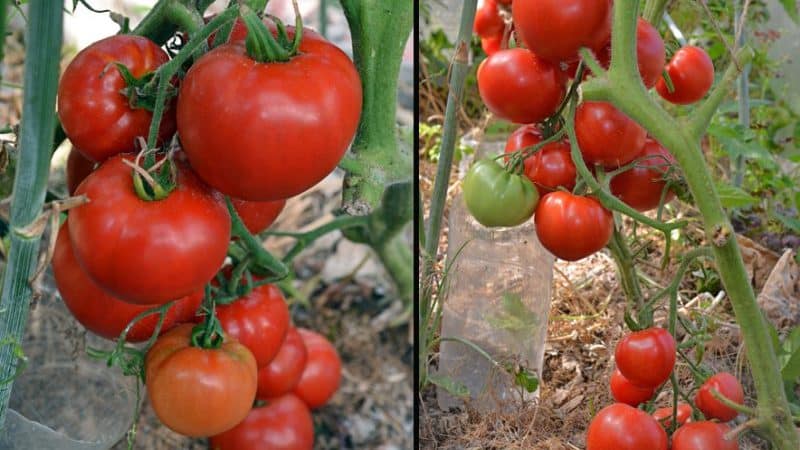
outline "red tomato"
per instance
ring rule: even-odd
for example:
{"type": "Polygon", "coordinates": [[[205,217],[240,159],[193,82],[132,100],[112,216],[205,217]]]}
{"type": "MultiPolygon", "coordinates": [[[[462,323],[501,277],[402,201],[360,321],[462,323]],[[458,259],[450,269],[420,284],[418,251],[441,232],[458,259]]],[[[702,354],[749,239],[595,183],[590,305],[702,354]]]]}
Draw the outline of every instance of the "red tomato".
{"type": "Polygon", "coordinates": [[[730,421],[738,415],[737,411],[723,404],[712,395],[711,390],[714,389],[727,398],[738,404],[744,404],[744,394],[743,389],[736,377],[727,372],[722,372],[714,375],[707,380],[699,389],[695,397],[695,404],[707,419],[717,419],[724,422],[730,421]]]}
{"type": "MultiPolygon", "coordinates": [[[[52,264],[56,285],[65,304],[75,318],[89,331],[107,339],[115,340],[130,322],[135,317],[151,308],[150,306],[130,304],[117,299],[108,294],[96,285],[81,268],[74,255],[68,229],[68,220],[59,229],[52,264]]],[[[178,300],[166,313],[161,330],[165,332],[178,324],[192,320],[203,298],[203,290],[178,300]]],[[[135,324],[125,338],[130,342],[141,342],[150,338],[154,331],[159,318],[158,313],[146,317],[135,324]]]]}
{"type": "Polygon", "coordinates": [[[575,59],[580,47],[590,47],[597,42],[606,40],[610,34],[609,10],[611,1],[602,0],[529,0],[512,3],[512,13],[515,26],[522,41],[532,52],[544,59],[554,63],[575,59]]]}
{"type": "Polygon", "coordinates": [[[499,117],[517,123],[533,123],[541,121],[555,112],[565,95],[566,78],[556,65],[544,61],[528,50],[520,48],[514,48],[499,51],[485,59],[478,68],[477,77],[480,96],[490,111],[499,117]]]}
{"type": "MultiPolygon", "coordinates": [[[[569,142],[564,141],[558,141],[546,145],[524,161],[524,168],[526,176],[534,183],[540,195],[556,190],[560,186],[571,191],[575,186],[577,173],[576,168],[571,158],[569,142]]],[[[541,133],[535,125],[524,125],[513,132],[509,137],[504,151],[508,153],[538,144],[542,141],[541,133]]]]}
{"type": "Polygon", "coordinates": [[[217,316],[223,328],[227,334],[238,341],[252,352],[259,368],[266,367],[278,352],[285,337],[289,326],[289,311],[285,300],[279,289],[273,285],[263,285],[254,288],[249,293],[229,304],[218,305],[216,310],[217,316]]]}
{"type": "Polygon", "coordinates": [[[643,387],[657,387],[668,379],[674,367],[676,356],[676,344],[674,339],[667,329],[653,327],[644,330],[631,333],[624,336],[617,345],[615,352],[615,359],[618,369],[632,384],[643,387]]]}
{"type": "Polygon", "coordinates": [[[603,248],[610,241],[614,226],[612,213],[606,209],[594,198],[574,195],[568,192],[556,191],[547,194],[541,198],[537,206],[534,217],[537,236],[542,245],[557,257],[569,261],[575,261],[590,255],[603,248]]]}
{"type": "Polygon", "coordinates": [[[622,375],[618,369],[615,369],[610,379],[610,389],[613,397],[617,402],[627,404],[634,407],[651,399],[655,392],[655,387],[639,387],[634,385],[622,375]]]}
{"type": "Polygon", "coordinates": [[[673,56],[666,68],[674,87],[674,91],[670,93],[663,77],[659,79],[656,88],[661,97],[672,103],[679,104],[691,104],[703,98],[712,86],[714,79],[714,66],[709,56],[703,49],[693,46],[687,46],[678,50],[673,56]]]}
{"type": "Polygon", "coordinates": [[[505,23],[499,12],[498,6],[496,0],[481,0],[477,7],[473,25],[473,30],[479,37],[486,38],[503,34],[505,27],[505,23]]]}
{"type": "Polygon", "coordinates": [[[146,201],[139,198],[133,188],[132,169],[123,162],[123,158],[132,159],[130,155],[112,157],[86,178],[76,191],[76,195],[86,195],[91,201],[70,211],[70,235],[78,261],[90,277],[102,288],[123,301],[140,304],[159,304],[188,295],[199,290],[214,276],[226,257],[230,235],[230,217],[222,198],[200,182],[183,162],[177,161],[177,187],[164,200],[146,201]]]}
{"type": "Polygon", "coordinates": [[[310,408],[314,409],[323,406],[334,394],[338,389],[341,376],[341,361],[335,347],[322,335],[310,330],[299,328],[298,331],[304,342],[307,352],[307,361],[299,382],[293,390],[294,394],[303,400],[310,408]]]}
{"type": "Polygon", "coordinates": [[[285,199],[261,202],[247,201],[235,198],[231,198],[232,203],[237,213],[244,224],[251,234],[257,234],[265,230],[278,218],[286,203],[285,199]]]}
{"type": "Polygon", "coordinates": [[[231,429],[247,417],[255,397],[257,382],[257,371],[255,359],[248,349],[233,339],[227,338],[220,348],[212,349],[191,346],[192,324],[184,324],[173,329],[160,337],[146,355],[145,364],[147,392],[150,403],[161,422],[175,432],[192,437],[204,437],[218,434],[231,429]]]}
{"type": "Polygon", "coordinates": [[[245,420],[230,430],[210,438],[210,450],[309,450],[313,448],[314,438],[314,430],[312,416],[307,406],[298,397],[288,394],[269,402],[266,406],[253,408],[245,420]]]}
{"type": "Polygon", "coordinates": [[[497,1],[499,4],[510,5],[512,4],[512,0],[497,0],[497,1]]]}
{"type": "Polygon", "coordinates": [[[259,63],[249,58],[241,41],[220,46],[204,55],[191,67],[182,83],[178,99],[177,118],[182,144],[192,166],[201,178],[223,193],[245,200],[262,201],[285,199],[308,189],[331,172],[343,156],[355,134],[361,110],[362,93],[360,79],[353,63],[345,53],[310,30],[304,30],[299,54],[286,63],[259,63]]]}
{"type": "MultiPolygon", "coordinates": [[[[147,137],[153,113],[144,109],[132,109],[128,98],[120,92],[127,86],[114,62],[120,63],[128,68],[132,75],[139,78],[155,70],[170,59],[158,45],[143,37],[131,35],[116,35],[98,41],[81,51],[68,65],[61,78],[58,91],[58,115],[64,130],[71,142],[86,156],[99,162],[119,153],[134,151],[136,136],[147,137]]],[[[161,139],[165,139],[175,131],[174,109],[168,109],[163,118],[159,134],[161,139]]]]}
{"type": "Polygon", "coordinates": [[[258,375],[258,385],[257,398],[265,400],[277,397],[292,391],[299,381],[305,367],[307,359],[307,351],[302,338],[294,327],[290,327],[282,344],[277,354],[267,366],[260,369],[258,375]]]}
{"type": "Polygon", "coordinates": [[[491,56],[501,50],[502,48],[503,35],[501,34],[499,35],[485,38],[481,38],[481,46],[487,56],[491,56]]]}
{"type": "Polygon", "coordinates": [[[66,182],[69,195],[73,195],[79,184],[94,170],[96,163],[93,161],[87,158],[79,151],[73,148],[71,149],[67,159],[66,168],[66,182]]]}
{"type": "Polygon", "coordinates": [[[664,430],[653,418],[643,411],[621,403],[615,403],[604,408],[592,419],[587,432],[587,443],[586,450],[667,450],[667,436],[664,430]]]}
{"type": "MultiPolygon", "coordinates": [[[[636,166],[612,178],[610,184],[611,192],[621,200],[630,206],[640,211],[647,211],[658,207],[666,182],[663,178],[669,166],[675,162],[674,157],[662,146],[652,139],[648,139],[641,151],[634,159],[643,158],[637,162],[636,166]]],[[[663,200],[665,204],[674,198],[674,194],[670,189],[663,200]]]]}
{"type": "MultiPolygon", "coordinates": [[[[653,413],[653,417],[665,428],[669,428],[672,424],[672,418],[673,410],[672,405],[668,407],[660,408],[653,413]]],[[[678,403],[676,417],[679,426],[691,421],[692,407],[686,403],[678,403]]]]}
{"type": "Polygon", "coordinates": [[[678,428],[672,437],[672,450],[738,450],[739,446],[736,438],[727,441],[724,437],[730,429],[727,425],[706,421],[689,423],[678,428]]]}
{"type": "Polygon", "coordinates": [[[639,72],[644,85],[648,88],[655,86],[662,74],[666,60],[664,43],[657,29],[644,19],[639,18],[637,25],[637,56],[639,72]]]}
{"type": "Polygon", "coordinates": [[[647,135],[646,130],[609,103],[601,102],[584,102],[577,107],[575,122],[575,130],[579,146],[584,159],[588,165],[601,164],[609,168],[615,168],[628,163],[635,158],[645,144],[647,135]]]}

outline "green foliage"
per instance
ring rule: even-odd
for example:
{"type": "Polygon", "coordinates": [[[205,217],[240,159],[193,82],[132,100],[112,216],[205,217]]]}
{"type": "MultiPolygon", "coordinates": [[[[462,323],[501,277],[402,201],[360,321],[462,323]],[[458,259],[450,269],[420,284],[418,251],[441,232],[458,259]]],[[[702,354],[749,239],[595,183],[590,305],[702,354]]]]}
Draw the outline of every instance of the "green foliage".
{"type": "MultiPolygon", "coordinates": [[[[442,126],[439,124],[429,124],[424,122],[420,122],[419,127],[419,132],[420,144],[419,149],[420,155],[425,157],[432,162],[438,162],[441,149],[442,126]]],[[[464,156],[475,154],[475,149],[458,141],[455,149],[454,160],[457,164],[464,156]]]]}

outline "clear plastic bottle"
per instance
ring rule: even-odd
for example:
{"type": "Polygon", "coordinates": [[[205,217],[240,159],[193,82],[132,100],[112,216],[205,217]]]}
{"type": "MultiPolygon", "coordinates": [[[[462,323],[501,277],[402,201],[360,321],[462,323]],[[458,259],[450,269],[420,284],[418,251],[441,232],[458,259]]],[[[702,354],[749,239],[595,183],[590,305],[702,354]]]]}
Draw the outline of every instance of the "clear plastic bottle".
{"type": "MultiPolygon", "coordinates": [[[[540,245],[536,236],[533,219],[513,228],[486,228],[472,218],[459,193],[450,208],[447,260],[449,266],[447,295],[444,300],[441,336],[445,338],[457,337],[468,340],[480,347],[501,364],[523,365],[530,372],[541,374],[551,295],[554,257],[540,245]]],[[[493,364],[473,349],[462,343],[445,340],[441,342],[438,374],[466,386],[469,390],[473,405],[483,409],[503,409],[513,400],[533,398],[537,393],[527,393],[514,384],[513,377],[493,364]]],[[[444,409],[461,405],[461,400],[440,388],[437,393],[439,405],[444,409]]],[[[501,153],[503,143],[480,144],[475,157],[501,153]]]]}

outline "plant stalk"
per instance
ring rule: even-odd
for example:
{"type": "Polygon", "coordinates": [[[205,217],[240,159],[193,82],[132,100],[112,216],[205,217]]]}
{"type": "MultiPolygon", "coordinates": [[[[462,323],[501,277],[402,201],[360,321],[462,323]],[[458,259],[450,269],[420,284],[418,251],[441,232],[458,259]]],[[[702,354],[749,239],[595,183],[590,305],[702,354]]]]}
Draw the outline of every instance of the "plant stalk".
{"type": "MultiPolygon", "coordinates": [[[[750,129],[750,109],[749,86],[749,78],[750,64],[746,64],[739,76],[737,87],[738,105],[738,113],[739,123],[746,128],[750,129]]],[[[736,44],[738,48],[744,47],[746,43],[746,19],[743,4],[748,0],[742,0],[736,3],[736,13],[734,14],[735,30],[735,34],[739,37],[736,44]]],[[[741,187],[743,182],[744,174],[744,164],[745,162],[744,155],[739,154],[735,162],[733,182],[734,186],[741,187]]]]}
{"type": "Polygon", "coordinates": [[[637,311],[641,311],[644,306],[644,302],[638,278],[631,253],[624,236],[618,227],[615,227],[612,237],[608,245],[608,247],[616,263],[619,277],[624,291],[628,300],[636,303],[637,307],[637,311]]]}

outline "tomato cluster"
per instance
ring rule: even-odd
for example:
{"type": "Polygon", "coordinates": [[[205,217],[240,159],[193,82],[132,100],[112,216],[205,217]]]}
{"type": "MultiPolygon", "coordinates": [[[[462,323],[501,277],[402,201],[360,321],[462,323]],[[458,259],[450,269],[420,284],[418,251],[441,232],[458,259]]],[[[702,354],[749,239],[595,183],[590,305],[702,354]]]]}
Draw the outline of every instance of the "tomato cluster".
{"type": "Polygon", "coordinates": [[[651,414],[636,407],[651,400],[659,389],[669,378],[675,365],[676,353],[676,342],[667,330],[660,328],[650,328],[625,335],[619,342],[615,350],[615,359],[617,366],[610,378],[610,390],[616,402],[600,411],[591,421],[587,435],[587,450],[629,450],[646,448],[656,450],[731,450],[738,449],[737,438],[724,439],[729,429],[725,423],[736,417],[737,411],[719,401],[711,391],[714,390],[734,403],[743,404],[744,396],[741,385],[734,376],[726,372],[715,374],[702,384],[695,397],[694,404],[705,420],[692,421],[693,407],[686,403],[676,404],[674,412],[671,406],[658,409],[651,414]],[[669,440],[667,430],[676,429],[669,440]],[[673,413],[677,423],[673,424],[673,413]]]}
{"type": "MultiPolygon", "coordinates": [[[[288,198],[305,191],[335,169],[354,136],[361,111],[361,82],[355,66],[345,53],[312,31],[304,29],[295,51],[285,60],[270,62],[255,58],[246,42],[248,28],[238,21],[229,40],[195,59],[184,75],[167,79],[176,92],[163,111],[156,143],[171,150],[142,149],[153,119],[152,102],[144,99],[170,57],[161,47],[141,36],[117,35],[98,41],[81,51],[66,68],[59,83],[58,116],[73,147],[67,162],[68,191],[89,201],[72,209],[58,232],[52,264],[57,286],[68,309],[86,329],[105,338],[141,342],[159,335],[144,357],[144,379],[152,408],[163,423],[176,432],[192,437],[210,437],[213,449],[313,448],[314,434],[311,410],[325,405],[339,388],[342,365],[335,347],[321,334],[292,326],[289,309],[280,289],[250,271],[248,257],[238,261],[229,250],[240,238],[263,231],[276,220],[288,198]],[[230,196],[231,211],[224,196],[230,196]]],[[[280,45],[292,46],[296,29],[265,23],[280,45]]]]}

